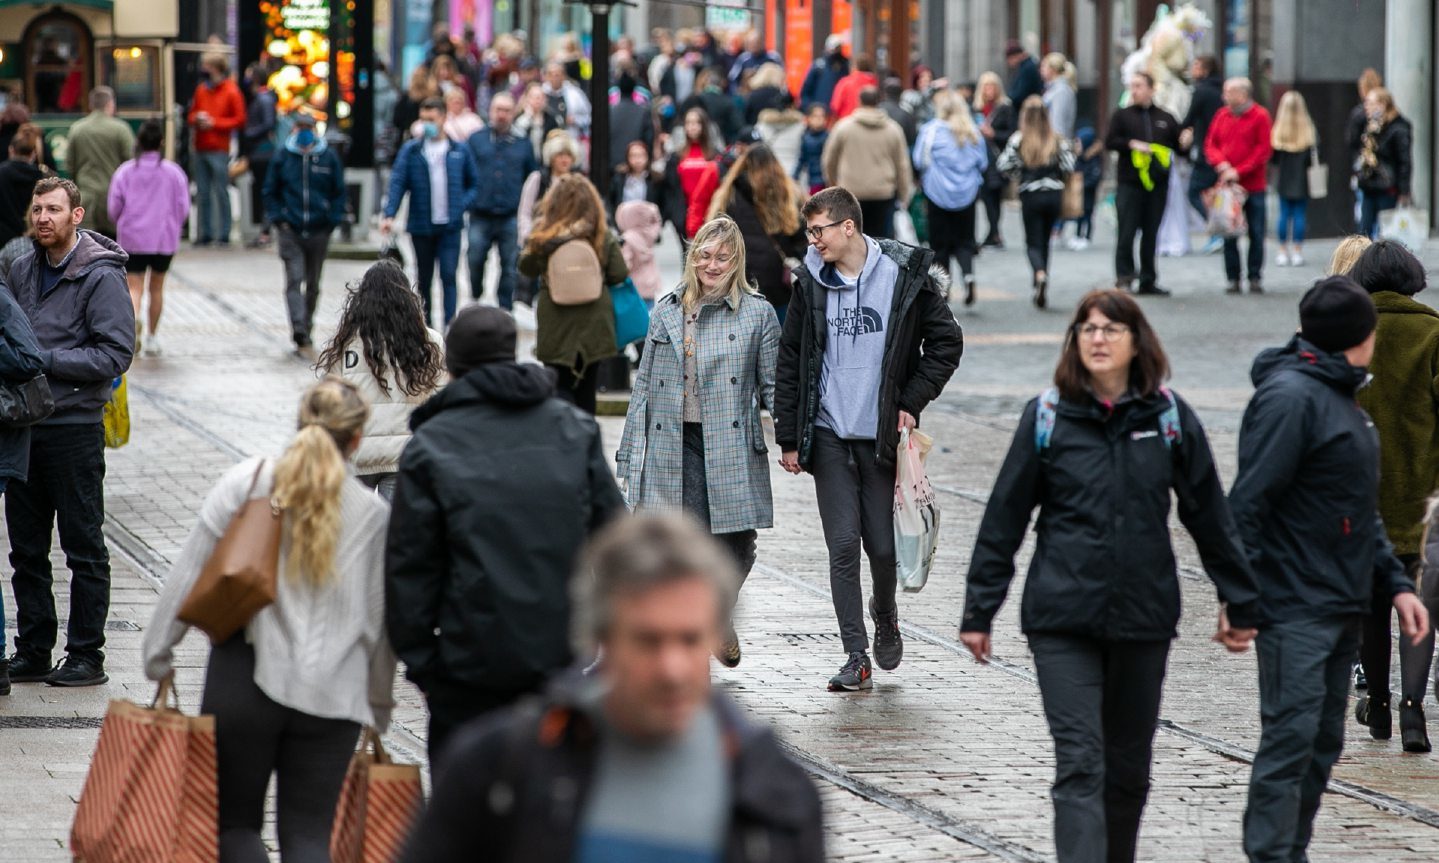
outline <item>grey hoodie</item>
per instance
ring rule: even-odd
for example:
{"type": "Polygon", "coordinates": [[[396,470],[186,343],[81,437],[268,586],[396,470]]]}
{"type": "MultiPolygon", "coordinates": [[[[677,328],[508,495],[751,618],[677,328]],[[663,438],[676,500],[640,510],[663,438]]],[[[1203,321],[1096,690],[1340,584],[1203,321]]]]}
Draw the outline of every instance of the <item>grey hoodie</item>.
{"type": "Polygon", "coordinates": [[[867,251],[866,262],[855,285],[846,284],[833,264],[826,264],[812,246],[806,254],[805,264],[815,279],[826,291],[826,340],[820,380],[820,406],[816,422],[842,439],[872,440],[878,427],[878,409],[886,339],[895,288],[900,274],[898,264],[882,253],[875,239],[865,236],[867,251]]]}
{"type": "Polygon", "coordinates": [[[77,230],[77,243],[58,282],[48,292],[42,290],[41,258],[46,252],[38,245],[15,261],[10,271],[10,289],[31,323],[55,400],[55,411],[42,425],[100,423],[103,405],[110,399],[112,381],[129,368],[134,352],[135,319],[123,268],[129,256],[113,241],[88,229],[77,230]]]}

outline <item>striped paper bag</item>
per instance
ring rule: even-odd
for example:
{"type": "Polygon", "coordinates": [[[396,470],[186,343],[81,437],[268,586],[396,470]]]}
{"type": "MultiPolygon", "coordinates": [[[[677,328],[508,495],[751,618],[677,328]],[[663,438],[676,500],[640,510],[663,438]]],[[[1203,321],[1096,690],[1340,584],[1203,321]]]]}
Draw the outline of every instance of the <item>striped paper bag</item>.
{"type": "Polygon", "coordinates": [[[71,833],[71,849],[76,863],[215,863],[218,859],[218,792],[214,719],[208,716],[189,717],[164,703],[172,691],[170,679],[161,681],[155,701],[148,708],[118,699],[110,702],[76,812],[71,833]]]}
{"type": "Polygon", "coordinates": [[[360,749],[352,758],[337,805],[332,831],[330,849],[332,863],[391,863],[398,858],[408,835],[423,806],[423,792],[420,769],[417,765],[395,764],[384,749],[377,732],[367,726],[362,735],[360,749]]]}

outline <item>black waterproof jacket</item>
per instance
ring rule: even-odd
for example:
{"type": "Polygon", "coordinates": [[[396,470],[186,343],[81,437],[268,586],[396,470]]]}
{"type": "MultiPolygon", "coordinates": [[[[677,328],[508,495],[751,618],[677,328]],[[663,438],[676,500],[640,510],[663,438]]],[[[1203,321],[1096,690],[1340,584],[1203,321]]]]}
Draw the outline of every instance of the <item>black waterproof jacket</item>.
{"type": "Polygon", "coordinates": [[[625,508],[606,461],[596,420],[554,396],[554,374],[540,365],[486,364],[451,382],[411,415],[412,437],[401,456],[386,549],[386,616],[389,638],[410,679],[425,690],[432,680],[500,691],[531,690],[571,661],[568,585],[579,550],[594,530],[625,508]]]}
{"type": "MultiPolygon", "coordinates": [[[[881,252],[896,262],[901,273],[894,292],[885,344],[875,444],[879,463],[894,465],[899,438],[898,411],[904,410],[918,421],[925,406],[938,397],[959,364],[963,351],[962,331],[946,301],[944,290],[929,273],[934,252],[889,240],[878,240],[881,252]]],[[[828,328],[825,321],[827,294],[806,265],[793,269],[793,290],[781,338],[777,366],[774,419],[776,440],[782,452],[798,451],[800,466],[809,469],[815,420],[820,407],[820,380],[828,328]]]]}
{"type": "MultiPolygon", "coordinates": [[[[1133,164],[1129,142],[1135,140],[1165,146],[1178,153],[1181,125],[1175,117],[1157,106],[1141,107],[1136,104],[1115,111],[1111,117],[1105,140],[1107,149],[1118,152],[1116,175],[1117,184],[1143,188],[1138,171],[1133,164]]],[[[1150,169],[1150,175],[1159,191],[1168,183],[1169,172],[1155,159],[1150,169]]]]}
{"type": "MultiPolygon", "coordinates": [[[[556,681],[543,699],[532,699],[463,730],[451,744],[435,776],[433,799],[415,828],[401,860],[405,863],[469,863],[480,859],[497,863],[568,863],[574,859],[587,795],[593,784],[600,743],[594,719],[582,705],[581,683],[569,675],[556,681]]],[[[731,804],[723,863],[820,863],[824,858],[821,804],[815,789],[800,767],[787,759],[769,730],[748,722],[722,694],[713,695],[729,758],[731,804]]]]}
{"type": "Polygon", "coordinates": [[[1161,392],[1107,406],[1090,397],[1083,405],[1060,399],[1049,444],[1041,454],[1034,437],[1038,398],[1027,405],[986,507],[969,571],[961,630],[987,633],[1014,577],[1014,556],[1021,546],[1034,508],[1038,505],[1037,544],[1027,576],[1021,610],[1022,631],[1062,633],[1116,641],[1164,640],[1176,637],[1181,595],[1168,525],[1172,489],[1178,498],[1178,517],[1194,538],[1204,566],[1236,627],[1254,626],[1259,593],[1238,537],[1202,424],[1187,403],[1176,397],[1180,416],[1180,441],[1166,447],[1158,421],[1170,402],[1161,392]]]}
{"type": "Polygon", "coordinates": [[[1239,439],[1239,471],[1230,493],[1231,506],[1262,594],[1263,623],[1313,620],[1364,613],[1369,608],[1375,585],[1387,585],[1388,595],[1415,590],[1393,551],[1377,511],[1379,444],[1373,422],[1357,403],[1354,395],[1367,378],[1366,370],[1349,365],[1343,354],[1324,353],[1296,335],[1285,347],[1260,352],[1250,373],[1257,390],[1245,411],[1239,439]]]}

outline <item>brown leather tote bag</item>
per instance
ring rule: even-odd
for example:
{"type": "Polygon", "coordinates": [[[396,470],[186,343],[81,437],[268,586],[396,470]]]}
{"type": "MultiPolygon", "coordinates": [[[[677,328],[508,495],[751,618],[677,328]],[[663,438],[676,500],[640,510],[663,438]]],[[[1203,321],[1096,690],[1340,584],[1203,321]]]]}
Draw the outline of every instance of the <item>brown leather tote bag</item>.
{"type": "Polygon", "coordinates": [[[213,644],[222,644],[248,623],[257,612],[275,601],[277,593],[277,571],[281,540],[282,512],[273,506],[269,496],[257,498],[252,497],[264,464],[262,460],[253,476],[242,507],[233,517],[212,552],[178,614],[178,619],[205,631],[213,644]]]}

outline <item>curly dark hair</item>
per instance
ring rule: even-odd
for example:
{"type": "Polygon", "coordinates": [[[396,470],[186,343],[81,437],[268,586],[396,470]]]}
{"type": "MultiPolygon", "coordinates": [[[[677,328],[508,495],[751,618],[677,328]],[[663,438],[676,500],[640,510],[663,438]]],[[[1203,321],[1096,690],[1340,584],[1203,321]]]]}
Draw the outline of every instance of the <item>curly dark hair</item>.
{"type": "Polygon", "coordinates": [[[362,342],[364,358],[383,391],[389,395],[388,372],[393,365],[397,384],[407,396],[418,396],[434,391],[444,370],[443,352],[430,338],[419,296],[412,288],[404,271],[392,261],[383,260],[370,267],[357,284],[351,287],[335,333],[316,363],[316,368],[325,373],[335,371],[343,364],[345,347],[357,338],[362,342]]]}

